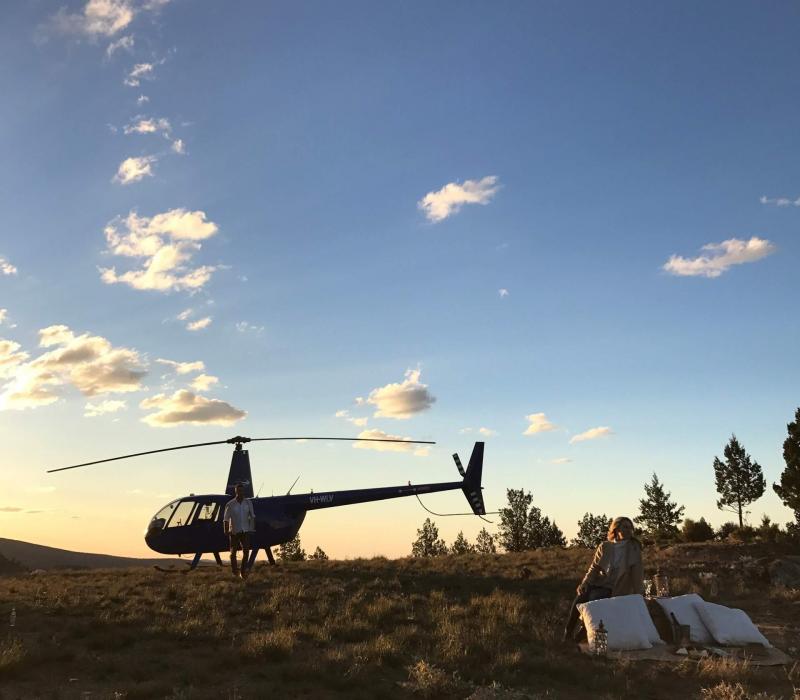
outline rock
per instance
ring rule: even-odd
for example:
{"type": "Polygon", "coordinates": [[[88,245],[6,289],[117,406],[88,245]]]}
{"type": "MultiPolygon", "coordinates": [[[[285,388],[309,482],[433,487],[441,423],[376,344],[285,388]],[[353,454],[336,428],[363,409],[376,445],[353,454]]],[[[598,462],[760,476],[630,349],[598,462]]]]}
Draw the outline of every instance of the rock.
{"type": "Polygon", "coordinates": [[[788,588],[796,589],[800,588],[800,556],[785,556],[771,562],[768,566],[768,570],[771,583],[784,586],[788,588]]]}

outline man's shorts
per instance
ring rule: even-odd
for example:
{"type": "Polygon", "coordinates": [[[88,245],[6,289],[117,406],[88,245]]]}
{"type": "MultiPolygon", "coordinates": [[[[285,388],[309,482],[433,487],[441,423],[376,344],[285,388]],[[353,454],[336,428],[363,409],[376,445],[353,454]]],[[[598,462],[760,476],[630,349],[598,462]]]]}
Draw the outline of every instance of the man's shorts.
{"type": "Polygon", "coordinates": [[[246,550],[250,550],[249,533],[247,532],[241,532],[239,533],[230,533],[229,537],[230,539],[230,550],[233,555],[238,549],[246,550]]]}

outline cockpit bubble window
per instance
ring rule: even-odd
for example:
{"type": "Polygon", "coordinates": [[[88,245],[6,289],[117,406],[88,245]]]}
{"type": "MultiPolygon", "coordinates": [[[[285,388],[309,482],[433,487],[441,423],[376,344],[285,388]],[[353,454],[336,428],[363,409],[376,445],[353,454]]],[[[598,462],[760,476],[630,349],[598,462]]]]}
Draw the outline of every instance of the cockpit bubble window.
{"type": "Polygon", "coordinates": [[[200,503],[194,517],[194,522],[213,522],[217,520],[220,512],[220,506],[212,501],[207,503],[200,503]]]}
{"type": "Polygon", "coordinates": [[[189,500],[179,502],[175,508],[171,517],[167,525],[168,528],[176,527],[180,527],[188,524],[190,520],[192,512],[197,502],[189,500]]]}
{"type": "Polygon", "coordinates": [[[161,519],[165,522],[169,519],[172,514],[180,501],[176,500],[166,506],[153,516],[153,520],[161,519]]]}

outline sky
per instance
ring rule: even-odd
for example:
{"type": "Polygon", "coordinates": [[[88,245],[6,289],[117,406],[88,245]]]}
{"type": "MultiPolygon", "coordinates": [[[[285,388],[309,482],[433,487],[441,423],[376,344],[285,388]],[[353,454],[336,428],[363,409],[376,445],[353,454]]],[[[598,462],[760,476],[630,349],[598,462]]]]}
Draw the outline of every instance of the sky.
{"type": "MultiPolygon", "coordinates": [[[[369,443],[261,443],[250,448],[254,482],[263,495],[303,492],[457,480],[452,452],[466,461],[475,440],[485,440],[484,495],[488,511],[504,506],[506,488],[524,488],[570,538],[584,512],[633,515],[654,471],[690,517],[719,524],[733,517],[716,509],[713,463],[733,433],[764,469],[768,492],[750,507],[750,521],[792,519],[770,488],[784,467],[780,448],[800,399],[797,316],[800,209],[800,8],[796,3],[372,2],[191,2],[187,0],[80,0],[4,4],[0,10],[0,398],[0,536],[77,550],[143,556],[149,553],[142,536],[150,517],[173,497],[223,491],[230,457],[227,445],[174,452],[54,474],[44,470],[105,457],[233,436],[388,436],[437,441],[432,448],[371,449],[369,443]]],[[[406,555],[427,513],[411,498],[310,513],[300,533],[304,547],[338,557],[406,555]]],[[[498,525],[456,516],[433,518],[446,541],[498,525]]],[[[458,490],[423,499],[436,513],[464,513],[467,504],[458,490]]]]}

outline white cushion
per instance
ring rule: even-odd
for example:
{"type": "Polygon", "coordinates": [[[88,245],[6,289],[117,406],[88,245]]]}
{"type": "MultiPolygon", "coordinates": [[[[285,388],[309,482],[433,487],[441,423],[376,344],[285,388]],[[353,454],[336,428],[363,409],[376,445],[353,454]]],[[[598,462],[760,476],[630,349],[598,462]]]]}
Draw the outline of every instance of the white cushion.
{"type": "Polygon", "coordinates": [[[654,643],[661,643],[660,639],[641,595],[628,595],[593,601],[577,605],[587,632],[589,644],[593,647],[595,634],[601,621],[608,632],[608,650],[619,650],[650,649],[654,643]]]}
{"type": "Polygon", "coordinates": [[[671,624],[670,612],[674,614],[680,624],[690,625],[690,641],[699,644],[712,644],[714,639],[694,606],[704,605],[705,601],[698,595],[694,593],[670,598],[656,598],[658,603],[664,611],[671,624]]]}
{"type": "Polygon", "coordinates": [[[752,643],[757,643],[767,647],[771,646],[769,642],[760,632],[745,612],[739,609],[735,609],[707,602],[694,604],[697,612],[716,642],[722,645],[740,646],[752,643]]]}

